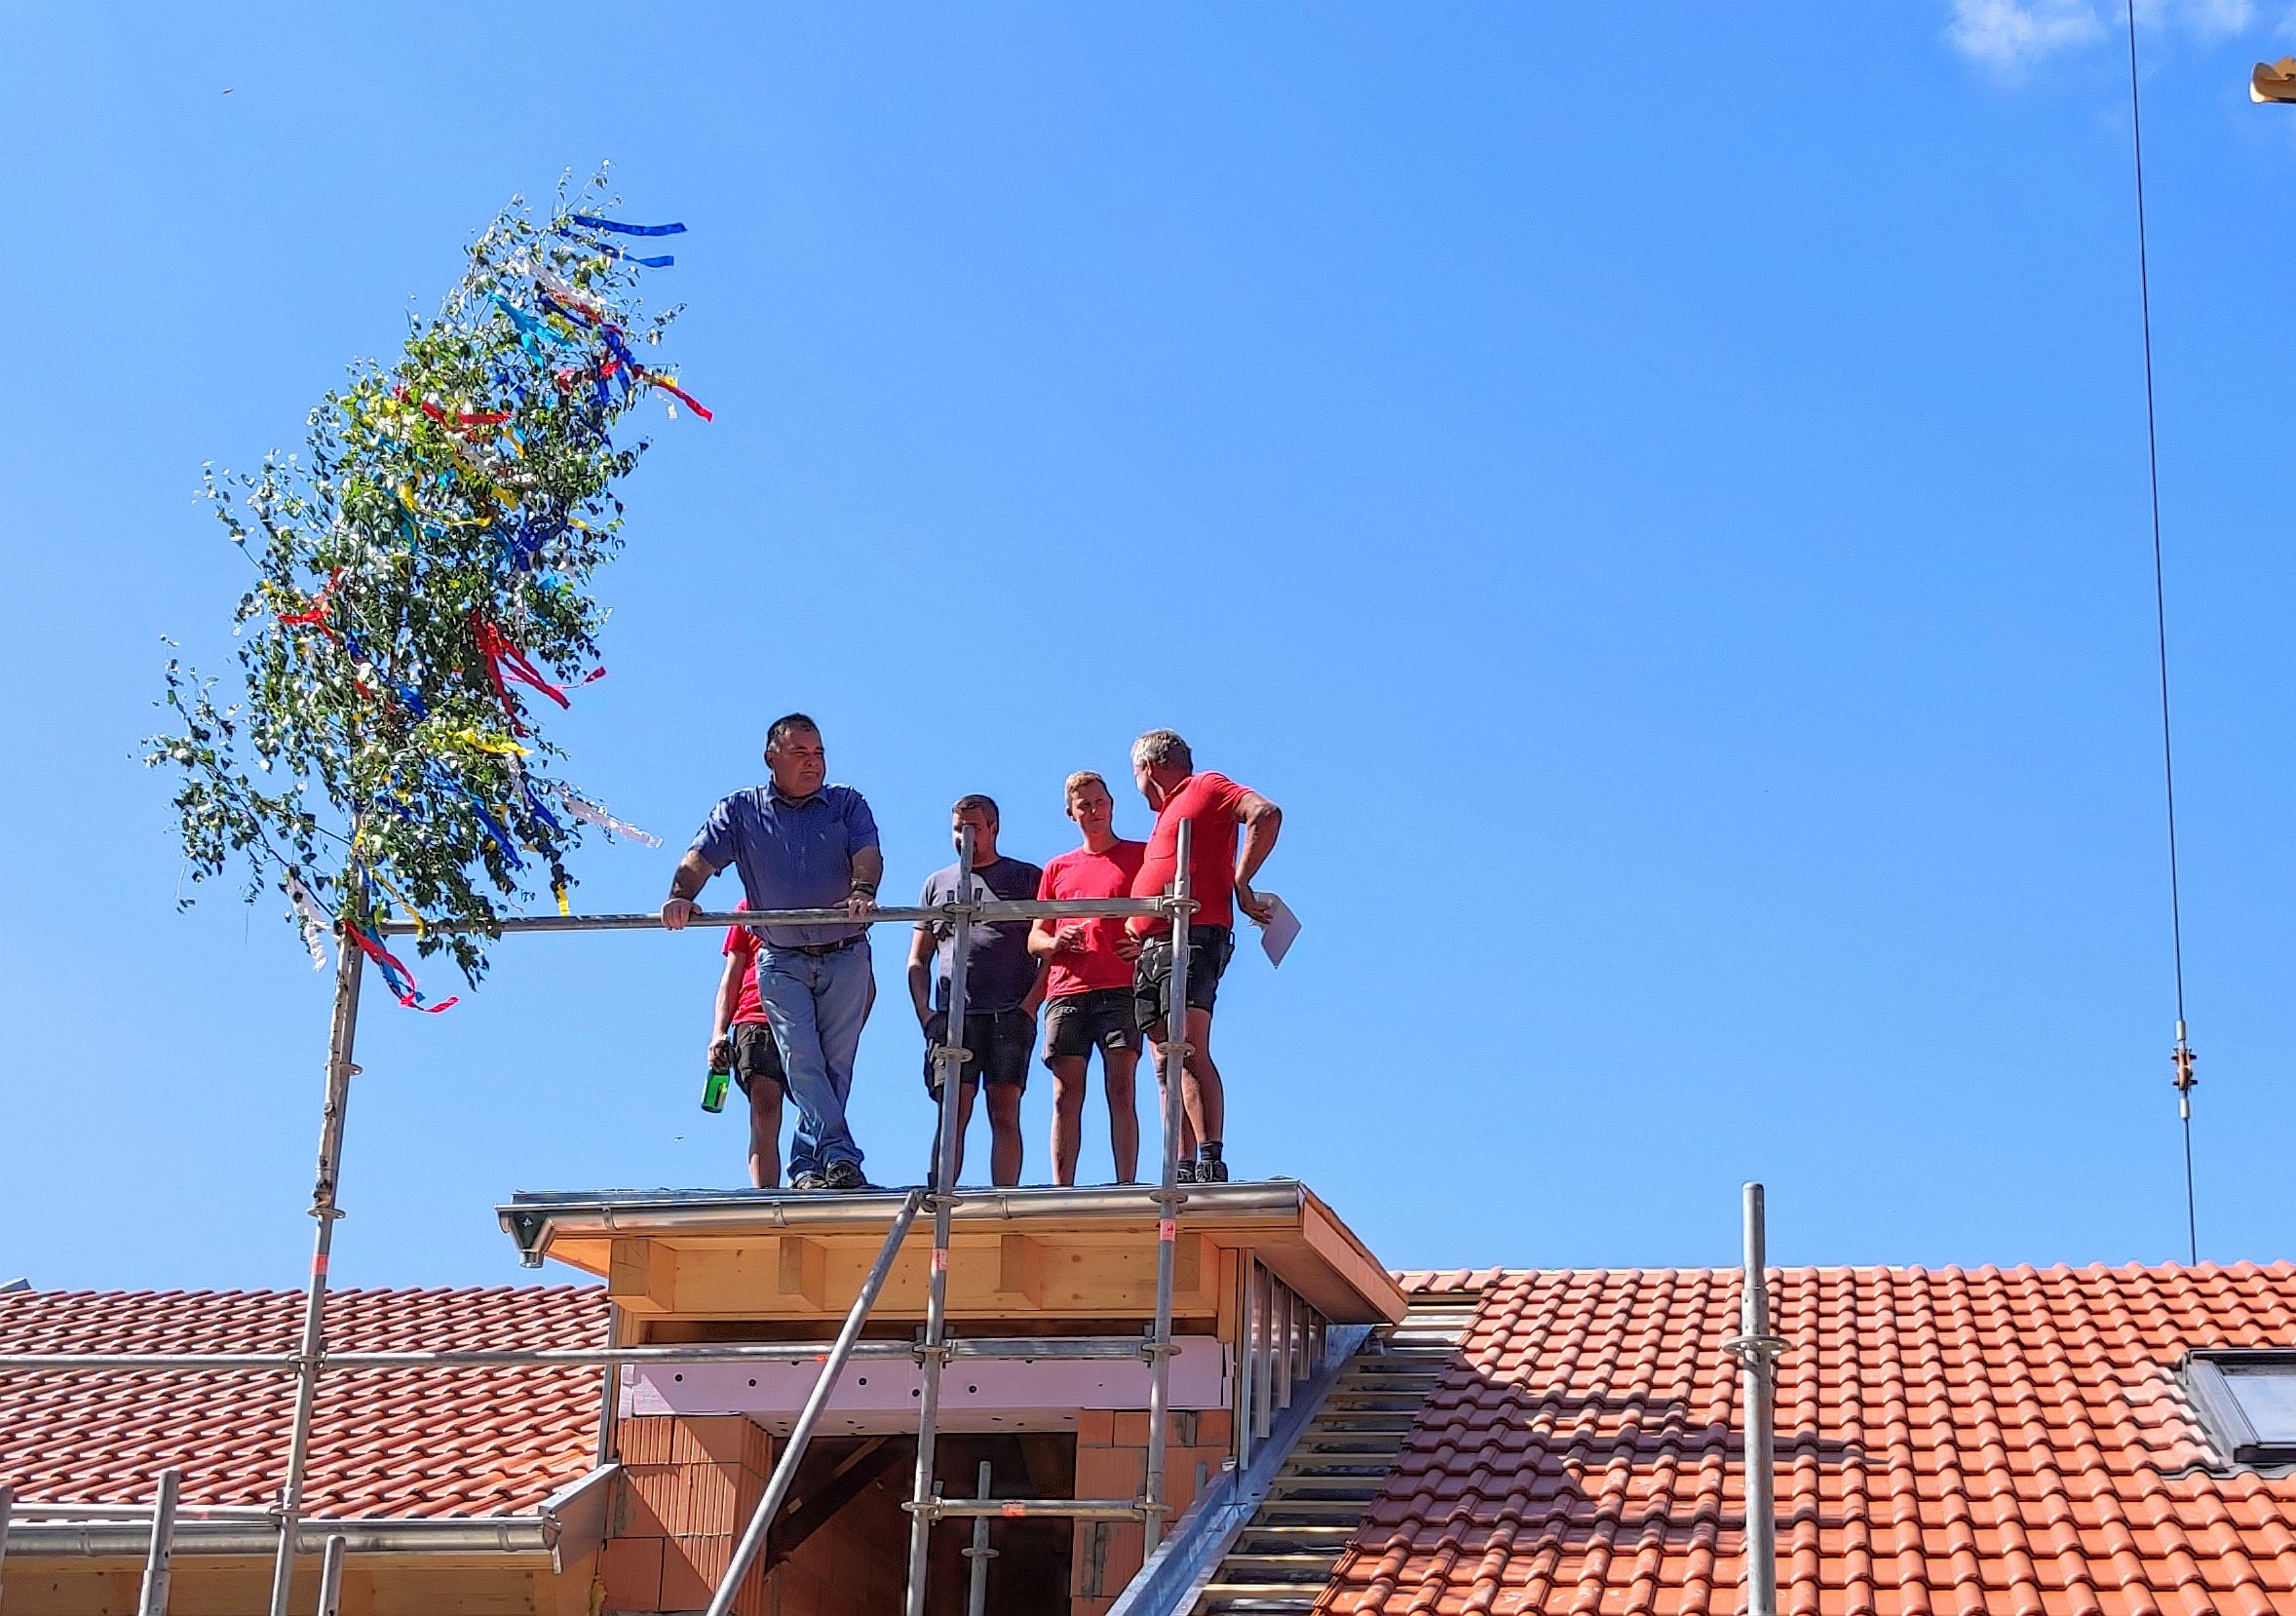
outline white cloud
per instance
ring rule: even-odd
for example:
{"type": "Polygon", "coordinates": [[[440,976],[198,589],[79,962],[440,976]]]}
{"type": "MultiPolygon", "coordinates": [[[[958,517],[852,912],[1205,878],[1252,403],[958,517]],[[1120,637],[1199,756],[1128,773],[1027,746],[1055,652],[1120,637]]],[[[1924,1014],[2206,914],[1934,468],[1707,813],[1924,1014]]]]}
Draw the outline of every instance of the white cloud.
{"type": "MultiPolygon", "coordinates": [[[[1949,0],[1951,15],[1946,37],[1963,54],[1994,69],[2012,73],[2057,55],[2118,37],[2127,0],[1949,0]]],[[[2258,21],[2256,0],[2135,0],[2139,29],[2170,28],[2210,41],[2229,39],[2251,29],[2258,21]]]]}
{"type": "MultiPolygon", "coordinates": [[[[2091,0],[1952,0],[1952,18],[1946,35],[1961,52],[1996,69],[2012,70],[2100,38],[2105,30],[2091,0]]],[[[2241,0],[2221,0],[2236,5],[2241,0]]]]}

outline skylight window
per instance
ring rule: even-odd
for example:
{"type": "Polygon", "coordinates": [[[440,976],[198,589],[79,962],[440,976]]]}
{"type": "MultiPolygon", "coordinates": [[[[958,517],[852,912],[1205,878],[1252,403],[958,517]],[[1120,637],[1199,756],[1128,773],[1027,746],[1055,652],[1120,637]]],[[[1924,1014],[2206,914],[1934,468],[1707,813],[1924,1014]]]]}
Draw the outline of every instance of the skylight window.
{"type": "Polygon", "coordinates": [[[2232,1464],[2274,1465],[2296,1463],[2296,1350],[2199,1351],[2189,1357],[2185,1374],[2196,1404],[2220,1454],[2232,1464]]]}

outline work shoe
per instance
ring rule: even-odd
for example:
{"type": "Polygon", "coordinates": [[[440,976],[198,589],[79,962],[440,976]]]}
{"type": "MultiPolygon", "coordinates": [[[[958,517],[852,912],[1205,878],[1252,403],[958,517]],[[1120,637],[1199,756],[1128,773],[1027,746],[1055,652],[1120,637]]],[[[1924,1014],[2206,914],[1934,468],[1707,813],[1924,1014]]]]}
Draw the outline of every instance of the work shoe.
{"type": "Polygon", "coordinates": [[[819,1172],[808,1171],[795,1174],[790,1179],[789,1188],[795,1191],[818,1191],[826,1187],[823,1175],[819,1172]]]}
{"type": "Polygon", "coordinates": [[[1196,1181],[1203,1183],[1224,1183],[1229,1181],[1229,1171],[1223,1157],[1201,1158],[1195,1168],[1196,1181]]]}
{"type": "Polygon", "coordinates": [[[1197,1167],[1193,1161],[1183,1160],[1176,1163],[1175,1178],[1177,1183],[1194,1183],[1198,1181],[1197,1167]]]}
{"type": "Polygon", "coordinates": [[[822,1174],[823,1187],[831,1191],[865,1191],[873,1188],[857,1163],[840,1161],[830,1163],[822,1174]]]}

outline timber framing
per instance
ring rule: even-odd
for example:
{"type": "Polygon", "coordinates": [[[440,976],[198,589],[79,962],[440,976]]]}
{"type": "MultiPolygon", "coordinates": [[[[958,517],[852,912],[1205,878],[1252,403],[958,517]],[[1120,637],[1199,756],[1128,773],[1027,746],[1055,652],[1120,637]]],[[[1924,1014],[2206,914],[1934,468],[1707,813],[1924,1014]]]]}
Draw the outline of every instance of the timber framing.
{"type": "MultiPolygon", "coordinates": [[[[853,1303],[901,1199],[898,1192],[848,1195],[772,1191],[608,1192],[519,1194],[498,1212],[528,1262],[551,1258],[605,1280],[613,1301],[628,1315],[653,1323],[720,1320],[794,1323],[839,1316],[853,1303]]],[[[946,1301],[951,1318],[1054,1323],[1147,1319],[1155,1313],[1157,1210],[1141,1191],[1045,1188],[962,1192],[953,1212],[946,1301]]],[[[1233,1311],[1227,1283],[1240,1258],[1252,1258],[1335,1324],[1390,1324],[1403,1317],[1404,1297],[1385,1268],[1325,1204],[1302,1183],[1278,1181],[1188,1187],[1174,1256],[1172,1315],[1211,1322],[1233,1311]]],[[[929,1250],[917,1239],[898,1255],[872,1315],[877,1321],[923,1316],[930,1283],[929,1250]]]]}

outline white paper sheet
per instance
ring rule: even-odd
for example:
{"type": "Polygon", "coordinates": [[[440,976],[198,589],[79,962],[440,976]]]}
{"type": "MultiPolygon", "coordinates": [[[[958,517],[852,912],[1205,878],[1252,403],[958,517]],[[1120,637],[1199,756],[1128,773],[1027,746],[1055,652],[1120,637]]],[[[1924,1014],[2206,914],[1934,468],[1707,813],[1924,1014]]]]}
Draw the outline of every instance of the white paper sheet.
{"type": "Polygon", "coordinates": [[[1280,967],[1301,931],[1301,922],[1279,896],[1266,895],[1273,910],[1269,920],[1262,929],[1262,947],[1272,964],[1280,967]]]}

